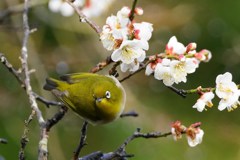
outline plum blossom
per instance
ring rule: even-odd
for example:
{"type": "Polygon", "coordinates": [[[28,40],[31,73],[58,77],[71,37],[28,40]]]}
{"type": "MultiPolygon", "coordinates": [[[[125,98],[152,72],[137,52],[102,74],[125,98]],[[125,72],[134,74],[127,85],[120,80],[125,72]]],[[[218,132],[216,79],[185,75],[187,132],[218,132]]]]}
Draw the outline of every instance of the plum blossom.
{"type": "MultiPolygon", "coordinates": [[[[106,23],[103,27],[102,32],[100,36],[100,39],[104,46],[107,50],[112,51],[111,59],[116,62],[119,61],[121,62],[120,69],[124,72],[128,71],[132,72],[136,71],[139,67],[141,62],[145,60],[146,56],[146,52],[149,48],[148,41],[151,38],[153,29],[151,24],[147,22],[137,23],[129,18],[131,10],[127,7],[123,7],[120,11],[118,11],[116,16],[114,15],[107,18],[106,23]]],[[[143,10],[139,8],[135,8],[135,14],[139,15],[143,14],[143,10]]]]}
{"type": "Polygon", "coordinates": [[[145,40],[147,41],[151,38],[153,29],[152,24],[147,22],[142,22],[140,23],[133,23],[134,29],[134,37],[137,39],[145,40]]]}
{"type": "MultiPolygon", "coordinates": [[[[96,0],[75,0],[73,3],[73,5],[82,9],[81,11],[88,17],[94,17],[98,16],[104,11],[108,8],[108,6],[114,1],[112,0],[100,0],[102,1],[96,0]]],[[[66,1],[62,0],[49,0],[48,6],[51,11],[57,13],[57,12],[61,13],[62,16],[68,17],[73,15],[74,14],[74,10],[66,1]]]]}
{"type": "Polygon", "coordinates": [[[174,82],[178,84],[178,83],[182,82],[186,82],[187,80],[186,76],[188,75],[186,74],[194,73],[196,69],[198,66],[192,59],[188,58],[183,61],[173,60],[172,60],[170,64],[170,67],[174,78],[174,82]]]}
{"type": "Polygon", "coordinates": [[[186,131],[186,127],[183,125],[182,125],[180,121],[174,121],[176,122],[172,123],[171,128],[171,132],[175,141],[177,141],[177,140],[182,138],[182,133],[186,131]]]}
{"type": "Polygon", "coordinates": [[[74,14],[74,10],[67,2],[60,0],[50,0],[48,4],[48,6],[51,11],[56,13],[59,12],[64,16],[66,17],[71,16],[74,14]]]}
{"type": "Polygon", "coordinates": [[[190,43],[185,47],[182,43],[178,42],[177,38],[175,36],[171,37],[167,45],[166,44],[165,52],[157,54],[154,56],[150,56],[149,59],[150,63],[147,65],[145,73],[148,76],[154,73],[154,77],[158,80],[162,80],[165,85],[168,86],[182,82],[186,83],[187,81],[187,75],[195,72],[196,70],[199,66],[200,62],[208,62],[211,58],[211,52],[205,49],[199,52],[196,51],[197,44],[193,42],[190,43]]]}
{"type": "Polygon", "coordinates": [[[204,135],[204,131],[199,127],[201,123],[199,122],[197,123],[193,123],[195,124],[190,125],[190,127],[188,127],[186,131],[187,139],[188,143],[190,147],[194,147],[202,142],[203,136],[204,135]]]}
{"type": "Polygon", "coordinates": [[[123,41],[123,42],[120,47],[113,52],[111,56],[112,60],[115,61],[122,61],[124,63],[129,64],[133,62],[135,61],[133,60],[140,58],[140,57],[144,57],[146,53],[145,52],[148,48],[148,43],[147,43],[144,41],[136,40],[136,39],[134,40],[127,40],[123,41]]]}
{"type": "Polygon", "coordinates": [[[194,108],[195,108],[200,112],[202,112],[205,108],[205,106],[211,107],[213,106],[212,101],[212,100],[214,97],[215,96],[213,92],[205,92],[207,93],[203,93],[197,101],[193,107],[194,108]]]}
{"type": "MultiPolygon", "coordinates": [[[[85,5],[83,7],[82,12],[88,17],[97,17],[107,10],[111,4],[112,4],[114,0],[84,0],[85,1],[85,5]]],[[[82,0],[80,0],[82,1],[84,1],[82,0]]]]}
{"type": "Polygon", "coordinates": [[[200,128],[201,122],[199,122],[192,124],[188,127],[186,127],[183,125],[182,125],[180,121],[175,121],[171,126],[171,132],[173,136],[174,140],[176,140],[181,139],[183,134],[185,133],[186,135],[189,146],[194,147],[202,142],[203,137],[204,133],[204,131],[200,128]]]}
{"type": "Polygon", "coordinates": [[[154,56],[150,56],[149,59],[150,60],[152,60],[152,62],[151,62],[146,66],[145,75],[149,76],[150,75],[153,73],[154,73],[155,69],[157,64],[162,62],[162,59],[160,58],[156,58],[156,60],[154,56]]]}
{"type": "Polygon", "coordinates": [[[167,45],[166,46],[166,52],[170,54],[180,54],[178,55],[183,54],[186,52],[186,48],[182,43],[178,42],[176,37],[174,36],[172,37],[171,37],[167,45]]]}
{"type": "Polygon", "coordinates": [[[125,63],[121,63],[120,67],[122,72],[126,72],[128,70],[131,72],[133,72],[137,70],[138,70],[139,66],[140,66],[140,62],[143,62],[146,56],[146,54],[144,53],[140,55],[141,56],[135,59],[134,60],[134,61],[129,64],[125,63]]]}
{"type": "Polygon", "coordinates": [[[108,50],[113,50],[117,44],[117,40],[116,42],[112,34],[109,30],[110,30],[110,27],[109,29],[106,25],[103,29],[102,33],[100,37],[100,38],[102,41],[102,43],[105,49],[106,48],[108,50]]]}
{"type": "Polygon", "coordinates": [[[172,71],[169,65],[170,65],[171,61],[168,59],[163,59],[161,63],[159,63],[156,65],[154,75],[155,79],[162,80],[163,80],[163,82],[166,86],[170,86],[173,85],[174,81],[175,83],[174,74],[173,76],[172,71]]]}
{"type": "Polygon", "coordinates": [[[201,50],[200,52],[196,53],[195,54],[195,58],[200,61],[207,62],[209,62],[212,57],[212,55],[210,51],[205,49],[201,50]]]}
{"type": "Polygon", "coordinates": [[[153,63],[149,63],[146,67],[145,74],[146,75],[148,76],[152,74],[153,72],[154,74],[154,71],[156,66],[157,65],[153,63]]]}
{"type": "Polygon", "coordinates": [[[224,73],[226,74],[221,74],[217,76],[216,81],[216,92],[217,96],[221,99],[219,103],[218,109],[221,111],[225,109],[226,109],[229,111],[230,111],[236,108],[240,104],[238,98],[239,100],[240,92],[240,91],[237,86],[232,80],[232,74],[228,72],[224,73]]]}
{"type": "Polygon", "coordinates": [[[195,72],[195,71],[198,66],[198,64],[194,62],[194,59],[190,58],[182,59],[181,61],[177,60],[172,60],[165,58],[160,62],[158,62],[154,68],[148,68],[151,67],[152,63],[149,64],[147,68],[149,70],[147,71],[146,69],[146,75],[150,75],[152,71],[153,73],[154,71],[154,77],[159,80],[163,80],[163,82],[166,86],[170,86],[174,84],[175,83],[185,82],[187,81],[186,77],[188,73],[189,74],[195,72]]]}

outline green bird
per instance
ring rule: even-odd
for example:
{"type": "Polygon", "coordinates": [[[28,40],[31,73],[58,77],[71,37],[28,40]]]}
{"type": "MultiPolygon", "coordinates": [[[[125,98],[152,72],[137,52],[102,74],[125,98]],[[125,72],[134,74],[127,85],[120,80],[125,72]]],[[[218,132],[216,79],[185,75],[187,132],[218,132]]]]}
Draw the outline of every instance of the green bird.
{"type": "Polygon", "coordinates": [[[125,91],[123,87],[119,81],[113,76],[106,76],[97,74],[89,73],[76,73],[74,74],[70,74],[61,76],[59,80],[51,78],[46,78],[46,83],[43,88],[50,91],[69,108],[70,108],[77,114],[85,120],[93,124],[94,125],[98,124],[102,124],[111,122],[119,117],[123,111],[125,106],[126,96],[125,91]]]}

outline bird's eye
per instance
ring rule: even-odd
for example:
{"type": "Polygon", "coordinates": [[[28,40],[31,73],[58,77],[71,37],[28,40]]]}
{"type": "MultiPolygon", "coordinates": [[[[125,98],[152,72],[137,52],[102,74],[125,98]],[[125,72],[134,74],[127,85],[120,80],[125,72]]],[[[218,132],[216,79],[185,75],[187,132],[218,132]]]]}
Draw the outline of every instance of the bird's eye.
{"type": "Polygon", "coordinates": [[[111,96],[111,95],[110,91],[106,91],[105,95],[108,100],[111,96]]]}

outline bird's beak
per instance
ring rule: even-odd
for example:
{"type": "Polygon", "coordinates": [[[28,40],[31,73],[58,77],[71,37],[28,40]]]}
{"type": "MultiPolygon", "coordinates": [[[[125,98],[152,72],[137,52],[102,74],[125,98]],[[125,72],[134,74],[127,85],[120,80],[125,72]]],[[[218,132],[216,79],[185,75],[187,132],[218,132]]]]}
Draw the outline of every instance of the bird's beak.
{"type": "Polygon", "coordinates": [[[95,98],[96,102],[101,102],[103,98],[96,98],[96,100],[95,98]]]}

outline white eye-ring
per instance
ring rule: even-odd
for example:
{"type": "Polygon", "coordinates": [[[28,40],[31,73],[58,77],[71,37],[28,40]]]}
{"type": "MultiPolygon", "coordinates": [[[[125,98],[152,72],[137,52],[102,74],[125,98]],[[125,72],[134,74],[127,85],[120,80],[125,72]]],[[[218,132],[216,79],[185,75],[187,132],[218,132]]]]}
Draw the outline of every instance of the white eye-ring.
{"type": "Polygon", "coordinates": [[[110,91],[106,91],[105,95],[108,100],[111,96],[111,95],[110,91]]]}

